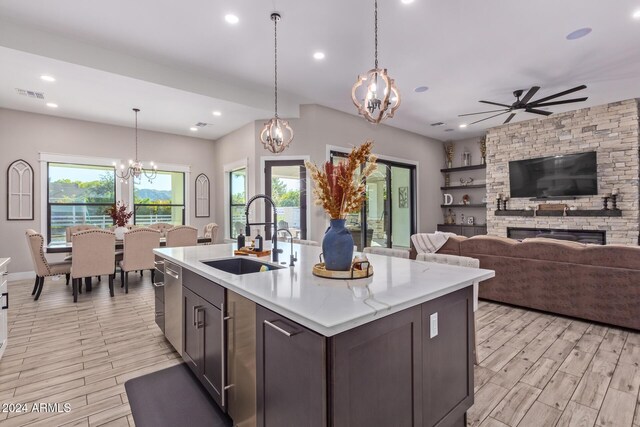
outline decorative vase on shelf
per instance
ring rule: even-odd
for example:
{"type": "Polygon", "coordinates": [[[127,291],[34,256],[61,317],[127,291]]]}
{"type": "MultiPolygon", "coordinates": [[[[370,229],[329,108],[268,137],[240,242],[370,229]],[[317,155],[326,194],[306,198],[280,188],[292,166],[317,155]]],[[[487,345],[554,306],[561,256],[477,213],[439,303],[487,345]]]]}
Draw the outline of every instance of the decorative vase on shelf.
{"type": "Polygon", "coordinates": [[[116,240],[123,240],[124,238],[124,234],[128,231],[127,227],[117,227],[114,229],[115,237],[116,235],[116,240]]]}
{"type": "Polygon", "coordinates": [[[331,219],[329,227],[325,233],[322,243],[322,250],[326,269],[334,271],[349,271],[352,263],[354,242],[350,231],[345,227],[346,219],[331,219]]]}

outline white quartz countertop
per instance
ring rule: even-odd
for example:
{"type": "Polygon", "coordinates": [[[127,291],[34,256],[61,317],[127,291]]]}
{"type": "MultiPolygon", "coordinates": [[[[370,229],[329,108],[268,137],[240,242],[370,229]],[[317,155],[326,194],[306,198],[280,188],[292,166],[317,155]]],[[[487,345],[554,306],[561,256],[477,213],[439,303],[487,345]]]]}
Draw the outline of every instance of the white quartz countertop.
{"type": "MultiPolygon", "coordinates": [[[[258,273],[235,275],[205,265],[201,261],[233,257],[234,244],[219,244],[188,247],[154,249],[155,253],[218,284],[306,327],[324,336],[332,336],[377,319],[450,293],[495,276],[494,271],[490,270],[459,267],[370,254],[366,255],[374,269],[373,277],[357,280],[335,280],[316,277],[312,273],[312,266],[319,262],[320,247],[293,245],[299,256],[295,266],[258,273]]],[[[289,261],[290,243],[278,243],[284,252],[280,255],[280,261],[289,261]]],[[[262,261],[270,261],[270,258],[258,258],[262,261]]]]}

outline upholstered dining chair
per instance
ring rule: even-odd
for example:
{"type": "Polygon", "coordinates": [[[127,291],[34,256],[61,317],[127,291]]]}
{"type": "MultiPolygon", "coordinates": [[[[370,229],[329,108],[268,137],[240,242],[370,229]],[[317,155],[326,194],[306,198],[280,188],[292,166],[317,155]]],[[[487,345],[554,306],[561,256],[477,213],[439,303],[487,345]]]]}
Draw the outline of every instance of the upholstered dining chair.
{"type": "Polygon", "coordinates": [[[166,246],[169,247],[196,246],[197,244],[197,235],[198,231],[195,227],[187,226],[183,225],[174,227],[168,230],[166,234],[166,246]]]}
{"type": "Polygon", "coordinates": [[[210,223],[204,226],[204,238],[208,238],[211,239],[211,242],[206,244],[211,244],[215,243],[217,237],[219,226],[215,223],[210,223]]]}
{"type": "Polygon", "coordinates": [[[73,234],[77,233],[77,232],[96,229],[100,229],[97,227],[92,225],[86,224],[78,224],[80,225],[75,225],[66,227],[66,242],[70,243],[71,241],[72,243],[72,238],[73,234]]]}
{"type": "MultiPolygon", "coordinates": [[[[469,257],[445,254],[427,253],[419,253],[416,257],[416,261],[422,261],[466,267],[473,268],[480,268],[480,262],[478,259],[469,257]]],[[[477,350],[476,335],[475,314],[478,308],[478,299],[479,283],[473,283],[473,300],[474,322],[473,338],[474,340],[474,350],[475,364],[478,364],[477,350]]]]}
{"type": "Polygon", "coordinates": [[[105,230],[96,229],[78,232],[73,234],[72,239],[74,254],[71,267],[71,276],[73,280],[73,294],[74,302],[77,302],[78,293],[81,292],[82,280],[84,277],[89,282],[91,277],[96,276],[108,275],[109,279],[109,283],[110,297],[114,296],[113,284],[115,276],[115,233],[105,230]]]}
{"type": "Polygon", "coordinates": [[[45,256],[44,249],[44,239],[42,235],[31,229],[26,229],[26,235],[27,243],[29,248],[36,275],[32,296],[35,295],[35,300],[38,300],[42,291],[45,277],[64,275],[66,276],[66,284],[69,284],[71,268],[71,263],[67,261],[63,262],[48,262],[45,256]]]}
{"type": "Polygon", "coordinates": [[[410,255],[410,251],[407,249],[401,249],[381,247],[365,247],[362,252],[365,254],[375,254],[394,257],[402,258],[406,258],[408,259],[410,255]]]}
{"type": "Polygon", "coordinates": [[[293,242],[294,243],[307,246],[318,246],[319,248],[320,244],[317,241],[300,239],[295,239],[294,237],[293,242]]]}
{"type": "Polygon", "coordinates": [[[155,224],[151,224],[147,227],[149,228],[160,231],[161,235],[161,237],[166,237],[166,234],[168,230],[174,227],[174,225],[167,223],[153,223],[155,224]]]}
{"type": "Polygon", "coordinates": [[[160,231],[149,228],[137,228],[124,234],[123,249],[124,247],[123,258],[119,263],[121,271],[121,287],[125,287],[125,293],[128,293],[128,280],[129,272],[136,271],[151,270],[152,283],[154,279],[154,265],[155,257],[152,249],[160,247],[160,231]]]}

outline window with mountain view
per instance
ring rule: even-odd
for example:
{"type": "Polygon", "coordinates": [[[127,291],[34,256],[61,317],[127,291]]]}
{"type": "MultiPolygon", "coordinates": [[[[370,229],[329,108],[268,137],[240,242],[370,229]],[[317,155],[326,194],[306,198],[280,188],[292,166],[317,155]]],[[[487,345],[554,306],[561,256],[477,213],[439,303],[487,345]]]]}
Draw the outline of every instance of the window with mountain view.
{"type": "Polygon", "coordinates": [[[113,225],[113,220],[106,214],[105,210],[116,202],[115,181],[115,172],[113,167],[95,166],[72,164],[48,163],[47,233],[49,242],[64,242],[66,237],[66,227],[81,224],[88,224],[104,228],[113,225]]]}
{"type": "Polygon", "coordinates": [[[139,179],[134,180],[133,184],[134,194],[134,223],[144,225],[156,223],[167,223],[177,225],[184,225],[185,193],[184,173],[178,172],[158,171],[156,178],[151,182],[143,176],[139,179]]]}

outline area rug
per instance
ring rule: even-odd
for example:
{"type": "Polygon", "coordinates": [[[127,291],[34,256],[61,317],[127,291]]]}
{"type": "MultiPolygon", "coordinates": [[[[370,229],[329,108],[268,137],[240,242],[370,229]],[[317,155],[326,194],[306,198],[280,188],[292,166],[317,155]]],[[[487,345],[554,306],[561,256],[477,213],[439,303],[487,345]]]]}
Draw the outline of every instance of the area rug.
{"type": "Polygon", "coordinates": [[[136,426],[141,427],[175,427],[179,426],[200,427],[232,427],[232,420],[225,414],[220,409],[190,370],[185,363],[179,365],[130,380],[125,383],[125,387],[136,426]]]}

